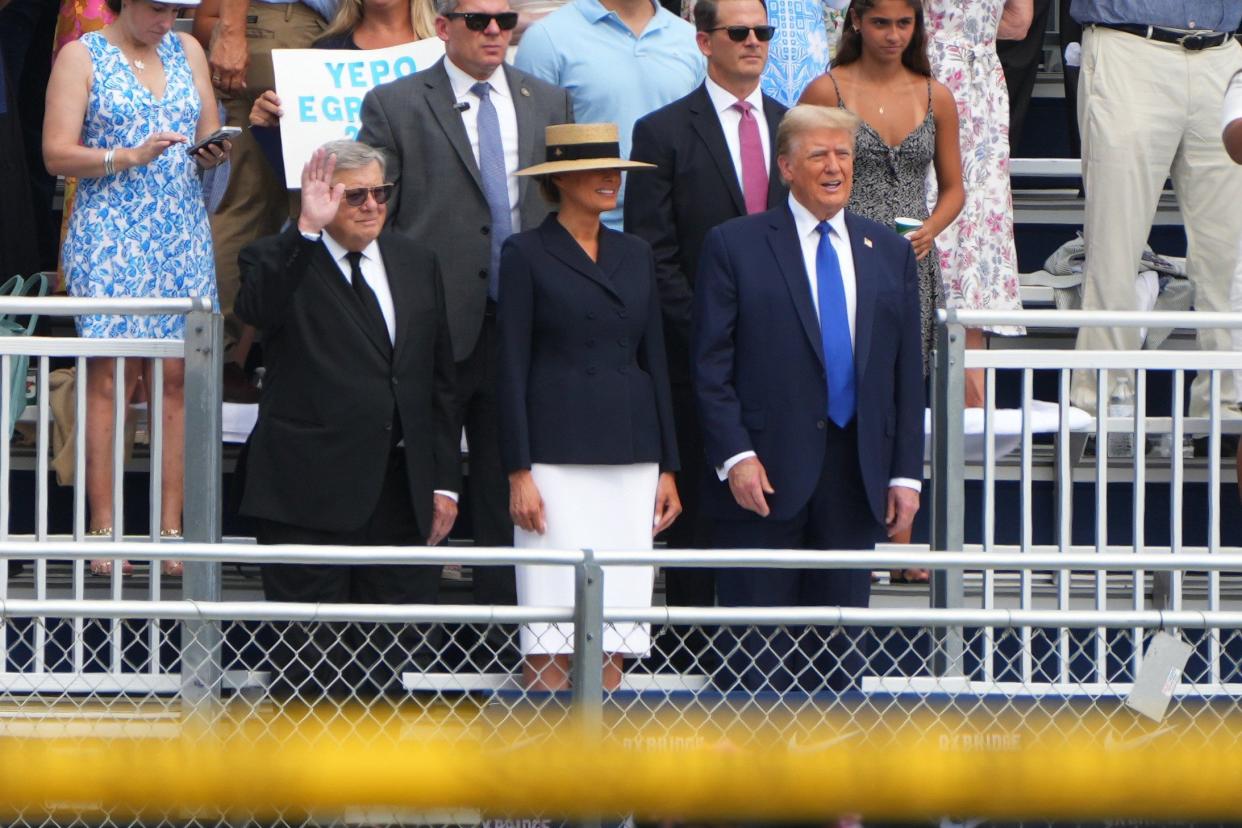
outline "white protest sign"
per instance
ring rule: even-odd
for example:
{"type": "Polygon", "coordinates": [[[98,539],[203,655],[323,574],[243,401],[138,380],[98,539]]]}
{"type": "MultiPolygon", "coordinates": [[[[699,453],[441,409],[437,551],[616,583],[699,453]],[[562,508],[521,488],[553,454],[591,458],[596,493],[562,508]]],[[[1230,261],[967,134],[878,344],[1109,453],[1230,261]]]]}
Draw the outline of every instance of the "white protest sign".
{"type": "Polygon", "coordinates": [[[363,51],[302,49],[271,51],[276,87],[283,112],[280,124],[287,187],[299,188],[302,167],[317,147],[330,140],[358,137],[362,99],[374,87],[428,68],[444,55],[444,42],[434,37],[389,48],[363,51]]]}

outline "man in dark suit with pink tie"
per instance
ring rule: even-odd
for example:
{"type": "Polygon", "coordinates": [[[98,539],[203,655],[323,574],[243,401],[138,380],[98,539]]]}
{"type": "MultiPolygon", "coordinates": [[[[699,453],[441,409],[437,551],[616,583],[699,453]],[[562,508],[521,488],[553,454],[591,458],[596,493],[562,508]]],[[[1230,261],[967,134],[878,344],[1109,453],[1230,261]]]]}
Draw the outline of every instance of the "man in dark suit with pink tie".
{"type": "MultiPolygon", "coordinates": [[[[695,272],[706,233],[723,222],[783,204],[788,192],[778,170],[774,149],[777,128],[787,108],[761,91],[760,84],[774,30],[762,0],[698,0],[693,10],[697,44],[707,60],[707,80],[688,95],[640,119],[634,127],[631,158],[657,165],[652,171],[626,177],[625,230],[649,241],[655,256],[679,450],[684,469],[678,480],[684,516],[661,537],[673,548],[699,548],[711,546],[710,524],[699,505],[704,453],[690,377],[690,342],[695,272]]],[[[700,568],[665,568],[665,602],[671,606],[713,606],[714,600],[713,570],[700,568]]],[[[673,628],[658,639],[658,645],[680,669],[702,669],[715,655],[706,637],[673,628]]]]}
{"type": "MultiPolygon", "coordinates": [[[[866,549],[910,525],[918,508],[922,474],[924,397],[916,266],[911,245],[887,227],[846,212],[852,181],[856,117],[844,110],[805,105],[792,108],[779,127],[776,143],[780,173],[791,189],[787,201],[766,212],[729,221],[709,232],[700,259],[695,288],[694,381],[707,458],[718,479],[703,492],[703,507],[714,521],[714,545],[721,548],[866,549]]],[[[725,645],[727,656],[717,684],[754,691],[847,689],[864,667],[865,649],[860,636],[812,630],[754,628],[738,632],[738,646],[725,645]]],[[[864,570],[734,570],[717,573],[717,600],[721,606],[867,606],[870,574],[864,570]]]]}

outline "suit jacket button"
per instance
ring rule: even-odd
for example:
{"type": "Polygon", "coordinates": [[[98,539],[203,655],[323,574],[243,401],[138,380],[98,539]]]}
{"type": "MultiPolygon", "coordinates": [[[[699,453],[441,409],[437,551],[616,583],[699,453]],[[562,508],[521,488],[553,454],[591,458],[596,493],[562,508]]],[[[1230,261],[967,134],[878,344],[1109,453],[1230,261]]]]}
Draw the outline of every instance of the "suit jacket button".
{"type": "Polygon", "coordinates": [[[597,373],[597,367],[593,365],[587,367],[586,372],[588,375],[593,376],[597,373]]]}
{"type": "Polygon", "coordinates": [[[481,227],[481,233],[484,235],[488,235],[490,232],[490,227],[486,225],[485,225],[481,227]]]}
{"type": "Polygon", "coordinates": [[[596,313],[593,311],[588,311],[585,317],[589,320],[594,320],[596,317],[596,313]]]}
{"type": "Polygon", "coordinates": [[[617,314],[619,318],[627,318],[627,311],[624,309],[618,309],[617,314]]]}
{"type": "Polygon", "coordinates": [[[824,430],[826,427],[826,420],[821,419],[816,422],[816,428],[819,430],[824,430]]]}
{"type": "Polygon", "coordinates": [[[385,425],[384,430],[390,432],[392,431],[392,426],[391,422],[386,424],[385,425]]]}
{"type": "Polygon", "coordinates": [[[629,341],[627,337],[622,337],[618,339],[618,345],[623,348],[628,347],[629,341]]]}
{"type": "Polygon", "coordinates": [[[393,386],[397,386],[398,384],[398,378],[396,377],[392,377],[391,380],[391,385],[393,386]]]}
{"type": "Polygon", "coordinates": [[[488,279],[488,271],[485,269],[481,269],[478,274],[479,278],[484,279],[488,279]]]}

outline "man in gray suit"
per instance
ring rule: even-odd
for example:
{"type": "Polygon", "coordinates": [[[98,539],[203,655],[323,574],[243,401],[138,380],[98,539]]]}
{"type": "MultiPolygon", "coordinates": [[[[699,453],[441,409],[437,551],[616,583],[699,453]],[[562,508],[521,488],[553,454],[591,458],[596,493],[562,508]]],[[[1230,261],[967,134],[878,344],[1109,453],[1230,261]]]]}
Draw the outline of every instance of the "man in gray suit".
{"type": "MultiPolygon", "coordinates": [[[[436,34],[446,43],[446,57],[428,69],[374,89],[364,98],[360,141],[383,149],[389,157],[389,179],[398,185],[389,205],[388,224],[434,250],[440,264],[458,380],[458,416],[466,431],[470,454],[467,492],[475,542],[483,546],[510,546],[513,532],[508,512],[508,483],[500,462],[496,384],[497,347],[494,315],[500,245],[509,234],[538,226],[549,209],[530,180],[513,176],[516,170],[545,160],[544,127],[574,120],[569,93],[503,64],[517,16],[506,0],[437,0],[436,34]]],[[[501,605],[515,601],[512,567],[475,568],[475,601],[501,605]]]]}

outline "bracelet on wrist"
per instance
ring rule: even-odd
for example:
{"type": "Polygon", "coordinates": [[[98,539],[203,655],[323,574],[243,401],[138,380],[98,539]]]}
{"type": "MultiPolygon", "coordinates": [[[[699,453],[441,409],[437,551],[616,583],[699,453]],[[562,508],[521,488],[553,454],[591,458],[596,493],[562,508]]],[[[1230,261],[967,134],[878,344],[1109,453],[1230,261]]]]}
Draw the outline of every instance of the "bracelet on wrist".
{"type": "Polygon", "coordinates": [[[105,153],[103,161],[104,173],[107,176],[111,176],[116,173],[115,164],[115,149],[108,149],[105,153]]]}

